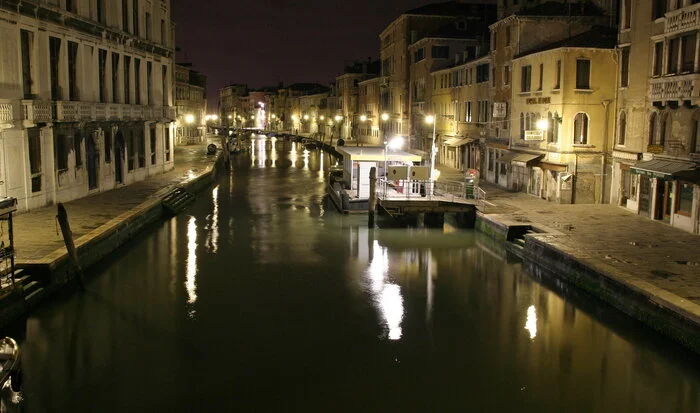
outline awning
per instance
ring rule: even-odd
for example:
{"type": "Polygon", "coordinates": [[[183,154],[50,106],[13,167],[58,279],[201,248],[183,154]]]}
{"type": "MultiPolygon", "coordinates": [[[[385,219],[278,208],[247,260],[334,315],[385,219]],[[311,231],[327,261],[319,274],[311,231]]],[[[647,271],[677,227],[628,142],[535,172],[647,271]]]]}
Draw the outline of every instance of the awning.
{"type": "Polygon", "coordinates": [[[514,152],[509,152],[496,159],[497,162],[508,163],[510,163],[515,157],[519,155],[518,153],[514,152]]]}
{"type": "Polygon", "coordinates": [[[543,161],[539,163],[539,167],[543,169],[555,172],[566,172],[569,166],[565,164],[561,164],[550,162],[543,161]]]}
{"type": "Polygon", "coordinates": [[[696,184],[700,184],[700,169],[693,169],[691,170],[685,170],[674,173],[673,177],[680,180],[691,182],[696,184]]]}
{"type": "Polygon", "coordinates": [[[473,138],[450,138],[443,143],[446,145],[456,147],[460,146],[473,142],[473,138]]]}
{"type": "Polygon", "coordinates": [[[545,155],[542,154],[519,154],[510,162],[514,165],[522,167],[526,167],[531,164],[535,163],[545,155]]]}
{"type": "Polygon", "coordinates": [[[640,162],[630,168],[633,173],[666,179],[670,179],[673,175],[683,171],[693,170],[696,169],[697,164],[693,162],[682,161],[662,159],[655,159],[650,161],[640,162]]]}

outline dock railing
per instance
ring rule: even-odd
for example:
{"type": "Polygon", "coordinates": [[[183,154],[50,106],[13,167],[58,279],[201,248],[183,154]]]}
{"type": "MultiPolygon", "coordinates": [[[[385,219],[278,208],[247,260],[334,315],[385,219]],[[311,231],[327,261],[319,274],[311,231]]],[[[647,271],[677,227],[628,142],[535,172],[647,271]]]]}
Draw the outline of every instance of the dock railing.
{"type": "Polygon", "coordinates": [[[380,200],[397,199],[419,199],[432,200],[437,199],[450,202],[458,202],[461,200],[477,200],[479,205],[483,207],[486,197],[485,191],[477,186],[469,183],[457,181],[441,181],[419,180],[392,181],[380,178],[377,193],[380,200]]]}

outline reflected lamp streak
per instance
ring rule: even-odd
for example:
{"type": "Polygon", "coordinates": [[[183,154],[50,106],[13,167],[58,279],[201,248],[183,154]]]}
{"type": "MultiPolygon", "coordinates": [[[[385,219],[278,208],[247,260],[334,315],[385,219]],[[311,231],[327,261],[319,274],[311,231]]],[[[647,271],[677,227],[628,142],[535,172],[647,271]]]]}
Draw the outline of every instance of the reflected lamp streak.
{"type": "Polygon", "coordinates": [[[534,305],[531,305],[527,311],[527,318],[525,326],[525,329],[529,331],[530,339],[534,339],[537,334],[537,320],[536,309],[534,305]]]}
{"type": "Polygon", "coordinates": [[[196,218],[191,216],[188,225],[187,238],[188,242],[187,247],[188,251],[186,271],[186,281],[185,285],[188,296],[188,303],[193,304],[197,301],[196,287],[197,261],[196,251],[197,243],[197,233],[196,218]]]}

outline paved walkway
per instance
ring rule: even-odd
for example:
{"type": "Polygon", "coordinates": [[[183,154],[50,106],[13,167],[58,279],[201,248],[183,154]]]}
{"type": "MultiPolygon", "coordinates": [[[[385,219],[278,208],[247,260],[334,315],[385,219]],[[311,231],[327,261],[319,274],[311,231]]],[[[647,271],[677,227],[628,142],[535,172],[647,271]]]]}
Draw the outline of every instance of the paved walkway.
{"type": "MultiPolygon", "coordinates": [[[[217,157],[206,155],[206,145],[175,146],[175,169],[126,186],[65,203],[72,231],[75,239],[101,226],[142,203],[150,197],[158,196],[174,186],[194,178],[207,171],[213,164],[217,157]]],[[[56,206],[52,205],[25,213],[18,214],[13,217],[14,231],[14,239],[16,250],[17,262],[29,262],[46,256],[58,249],[65,248],[56,218],[56,206]]]]}
{"type": "MultiPolygon", "coordinates": [[[[528,194],[509,192],[498,186],[481,182],[481,186],[486,192],[486,199],[491,204],[482,211],[501,221],[530,223],[534,226],[552,230],[552,235],[544,236],[549,243],[586,262],[597,262],[614,276],[624,279],[643,281],[700,305],[700,236],[674,228],[666,224],[643,217],[621,207],[606,204],[562,205],[552,203],[528,194]]],[[[440,179],[461,180],[462,173],[455,169],[441,166],[440,179]]]]}

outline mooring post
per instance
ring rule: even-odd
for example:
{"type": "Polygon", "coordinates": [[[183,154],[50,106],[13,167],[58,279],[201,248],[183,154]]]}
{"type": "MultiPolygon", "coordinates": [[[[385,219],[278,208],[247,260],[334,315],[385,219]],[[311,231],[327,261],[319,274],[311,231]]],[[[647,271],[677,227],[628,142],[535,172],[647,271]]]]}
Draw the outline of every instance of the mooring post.
{"type": "Polygon", "coordinates": [[[221,137],[222,150],[223,148],[224,163],[227,168],[230,166],[230,148],[228,143],[228,139],[224,136],[221,137]]]}
{"type": "Polygon", "coordinates": [[[374,223],[376,204],[376,191],[377,171],[376,167],[371,167],[369,177],[370,188],[368,212],[369,213],[368,224],[368,228],[374,228],[374,223]]]}
{"type": "Polygon", "coordinates": [[[62,203],[57,203],[57,217],[70,260],[74,268],[77,282],[81,290],[85,292],[85,287],[82,269],[80,265],[71,230],[70,229],[67,213],[65,208],[62,203]]]}

